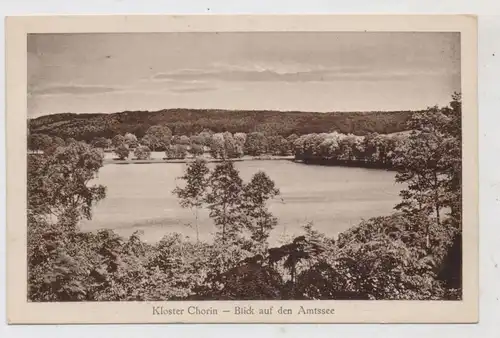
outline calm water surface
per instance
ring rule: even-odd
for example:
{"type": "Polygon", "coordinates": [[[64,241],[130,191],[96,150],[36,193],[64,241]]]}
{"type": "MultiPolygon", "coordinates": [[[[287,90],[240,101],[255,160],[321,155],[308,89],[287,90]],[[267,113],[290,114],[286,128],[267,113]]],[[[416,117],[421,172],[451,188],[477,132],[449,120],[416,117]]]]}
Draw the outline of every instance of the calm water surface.
{"type": "MultiPolygon", "coordinates": [[[[301,227],[309,222],[313,222],[315,229],[334,237],[339,233],[367,218],[389,214],[399,201],[398,194],[401,186],[394,183],[394,173],[380,170],[305,165],[286,161],[247,161],[234,164],[244,180],[249,181],[252,175],[260,170],[265,171],[275,182],[281,193],[280,197],[269,203],[270,209],[278,219],[278,225],[273,231],[270,238],[270,244],[276,243],[282,236],[292,236],[301,233],[301,227]]],[[[107,187],[107,197],[94,208],[93,219],[82,223],[82,230],[93,230],[103,228],[112,229],[121,235],[128,236],[138,229],[144,232],[142,238],[147,241],[156,241],[169,232],[180,232],[195,239],[195,229],[189,225],[194,223],[194,214],[188,209],[181,208],[177,199],[171,192],[177,185],[176,178],[182,175],[186,165],[177,163],[158,163],[156,164],[130,164],[126,165],[110,164],[101,168],[97,182],[107,187]]],[[[199,215],[200,239],[211,240],[214,228],[206,210],[202,210],[199,215]]]]}

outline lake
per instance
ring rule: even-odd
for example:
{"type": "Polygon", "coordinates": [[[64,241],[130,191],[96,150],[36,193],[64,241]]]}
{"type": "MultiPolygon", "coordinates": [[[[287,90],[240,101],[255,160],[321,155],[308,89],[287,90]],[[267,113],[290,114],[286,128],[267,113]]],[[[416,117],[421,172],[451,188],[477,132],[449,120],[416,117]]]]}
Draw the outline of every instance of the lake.
{"type": "MultiPolygon", "coordinates": [[[[394,183],[394,172],[359,168],[333,167],[306,165],[289,161],[260,161],[236,162],[235,165],[244,181],[248,182],[253,174],[260,170],[265,171],[281,190],[281,196],[269,203],[270,209],[278,219],[278,225],[272,232],[269,240],[270,244],[276,244],[282,238],[301,234],[303,225],[312,221],[315,229],[333,237],[364,219],[390,214],[400,199],[398,195],[401,185],[394,183]]],[[[176,178],[182,175],[186,165],[182,163],[155,163],[153,164],[108,164],[101,168],[96,182],[107,186],[107,197],[94,208],[93,219],[82,223],[82,230],[94,230],[102,228],[112,229],[121,235],[128,236],[138,229],[144,232],[142,238],[149,242],[157,241],[166,233],[179,232],[195,240],[195,229],[189,226],[195,219],[192,210],[181,208],[177,199],[171,192],[176,186],[176,178]]],[[[211,240],[214,228],[206,209],[199,213],[200,240],[211,240]]]]}

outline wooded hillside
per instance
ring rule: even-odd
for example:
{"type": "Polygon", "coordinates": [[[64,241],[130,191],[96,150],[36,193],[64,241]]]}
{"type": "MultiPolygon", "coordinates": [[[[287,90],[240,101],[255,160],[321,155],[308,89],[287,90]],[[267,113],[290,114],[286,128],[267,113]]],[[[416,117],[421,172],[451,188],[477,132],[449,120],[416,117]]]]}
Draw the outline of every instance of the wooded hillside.
{"type": "Polygon", "coordinates": [[[292,134],[302,135],[312,133],[319,133],[335,131],[346,134],[364,135],[374,132],[385,134],[406,130],[406,122],[414,112],[408,111],[378,112],[341,112],[321,113],[315,112],[245,111],[217,110],[170,109],[151,112],[147,111],[130,111],[108,114],[77,114],[69,113],[48,115],[29,120],[30,133],[45,134],[65,139],[70,137],[79,140],[90,141],[97,137],[111,138],[119,134],[131,133],[140,138],[144,136],[149,127],[156,125],[167,125],[174,135],[192,135],[200,132],[205,129],[209,129],[215,132],[243,132],[248,133],[258,131],[267,134],[277,134],[285,137],[292,134]]]}

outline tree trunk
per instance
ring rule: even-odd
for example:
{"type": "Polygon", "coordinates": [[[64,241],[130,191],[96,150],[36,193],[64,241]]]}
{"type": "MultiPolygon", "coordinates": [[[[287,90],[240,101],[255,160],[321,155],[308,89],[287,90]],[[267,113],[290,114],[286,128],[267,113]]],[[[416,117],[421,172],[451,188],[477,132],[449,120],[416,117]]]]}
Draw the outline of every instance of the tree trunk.
{"type": "Polygon", "coordinates": [[[440,224],[440,205],[439,200],[438,181],[437,174],[435,171],[434,176],[434,180],[435,198],[435,206],[436,216],[436,220],[438,227],[440,224]]]}
{"type": "MultiPolygon", "coordinates": [[[[422,212],[422,200],[421,196],[422,194],[423,193],[419,192],[419,197],[420,197],[418,201],[419,207],[419,212],[422,212]]],[[[421,182],[420,176],[421,175],[417,173],[417,180],[419,187],[421,182]]]]}
{"type": "Polygon", "coordinates": [[[262,219],[260,219],[260,233],[261,231],[260,238],[260,242],[263,243],[264,241],[264,224],[262,219]]]}
{"type": "Polygon", "coordinates": [[[196,239],[198,243],[199,241],[199,234],[198,217],[198,208],[196,208],[195,211],[195,219],[196,235],[196,239]]]}
{"type": "Polygon", "coordinates": [[[425,236],[426,240],[426,248],[427,250],[430,249],[430,224],[428,221],[426,227],[426,232],[425,236]]]}
{"type": "Polygon", "coordinates": [[[223,209],[222,230],[222,242],[225,243],[225,236],[226,218],[226,204],[224,201],[223,205],[223,209]]]}
{"type": "MultiPolygon", "coordinates": [[[[434,200],[434,205],[436,216],[436,221],[438,228],[440,225],[440,209],[438,185],[438,179],[437,172],[434,172],[434,196],[435,202],[434,200]]],[[[427,247],[429,250],[430,246],[430,233],[429,229],[430,225],[428,223],[427,228],[427,232],[426,239],[427,247]]]]}

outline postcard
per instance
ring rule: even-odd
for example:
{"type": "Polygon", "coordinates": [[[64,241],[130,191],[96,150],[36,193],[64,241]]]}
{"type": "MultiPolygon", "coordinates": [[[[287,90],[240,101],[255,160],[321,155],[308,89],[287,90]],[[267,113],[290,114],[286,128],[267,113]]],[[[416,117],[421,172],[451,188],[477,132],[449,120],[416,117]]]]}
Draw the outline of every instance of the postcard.
{"type": "Polygon", "coordinates": [[[466,15],[116,15],[112,16],[38,16],[10,17],[6,19],[7,101],[7,270],[8,322],[12,324],[141,323],[475,323],[478,316],[477,18],[466,15]]]}

